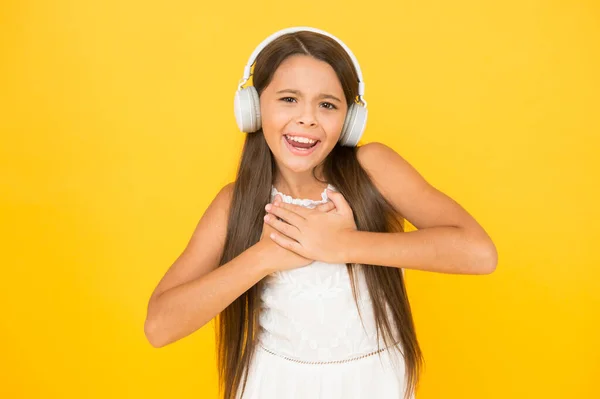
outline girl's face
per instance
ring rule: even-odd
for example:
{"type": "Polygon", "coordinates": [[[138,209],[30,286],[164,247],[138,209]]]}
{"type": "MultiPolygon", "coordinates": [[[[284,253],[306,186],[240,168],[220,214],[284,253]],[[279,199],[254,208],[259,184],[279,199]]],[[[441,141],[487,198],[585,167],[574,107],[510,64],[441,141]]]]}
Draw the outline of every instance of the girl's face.
{"type": "Polygon", "coordinates": [[[336,74],[331,66],[325,62],[306,55],[296,55],[286,58],[275,72],[270,84],[261,92],[260,101],[262,124],[264,136],[274,156],[278,166],[296,172],[310,171],[322,162],[339,140],[347,110],[346,101],[342,87],[336,74]]]}

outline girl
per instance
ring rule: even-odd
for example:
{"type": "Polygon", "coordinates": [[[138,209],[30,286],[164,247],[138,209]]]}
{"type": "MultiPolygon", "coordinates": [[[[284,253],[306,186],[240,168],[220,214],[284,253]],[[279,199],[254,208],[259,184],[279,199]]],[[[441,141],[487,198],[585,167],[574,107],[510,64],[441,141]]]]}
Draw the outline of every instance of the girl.
{"type": "Polygon", "coordinates": [[[218,316],[217,342],[220,385],[224,399],[336,398],[413,398],[422,366],[422,355],[417,339],[403,277],[403,268],[449,273],[490,274],[497,265],[496,247],[481,226],[456,202],[427,183],[400,155],[380,142],[356,146],[367,122],[362,77],[356,58],[340,40],[321,30],[303,27],[276,32],[259,45],[251,57],[235,101],[236,120],[241,130],[253,134],[247,134],[236,180],[221,189],[200,220],[185,250],[167,271],[150,298],[144,332],[152,345],[158,348],[183,338],[218,316]],[[253,85],[242,89],[254,60],[253,85]],[[404,219],[408,220],[419,230],[404,233],[404,219]]]}

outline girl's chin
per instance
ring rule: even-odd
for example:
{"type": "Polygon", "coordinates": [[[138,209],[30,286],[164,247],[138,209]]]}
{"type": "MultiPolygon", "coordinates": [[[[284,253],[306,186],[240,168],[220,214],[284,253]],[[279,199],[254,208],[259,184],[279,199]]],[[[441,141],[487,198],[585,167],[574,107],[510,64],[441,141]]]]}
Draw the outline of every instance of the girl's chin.
{"type": "Polygon", "coordinates": [[[320,160],[312,157],[296,157],[284,154],[282,157],[280,153],[279,156],[275,156],[276,163],[281,167],[293,172],[300,173],[304,172],[311,171],[320,163],[320,160]]]}
{"type": "Polygon", "coordinates": [[[307,160],[291,160],[287,159],[283,161],[284,167],[289,170],[294,172],[299,173],[310,171],[316,166],[317,162],[311,162],[307,160]]]}

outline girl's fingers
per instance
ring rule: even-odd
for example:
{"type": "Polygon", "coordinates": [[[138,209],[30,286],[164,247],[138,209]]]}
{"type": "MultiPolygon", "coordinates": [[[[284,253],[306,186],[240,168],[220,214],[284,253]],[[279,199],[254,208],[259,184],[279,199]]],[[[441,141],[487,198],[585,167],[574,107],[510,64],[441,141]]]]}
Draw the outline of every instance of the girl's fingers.
{"type": "Polygon", "coordinates": [[[330,201],[326,202],[326,203],[318,205],[315,209],[316,209],[323,212],[328,212],[334,209],[335,208],[335,204],[332,202],[330,201]]]}

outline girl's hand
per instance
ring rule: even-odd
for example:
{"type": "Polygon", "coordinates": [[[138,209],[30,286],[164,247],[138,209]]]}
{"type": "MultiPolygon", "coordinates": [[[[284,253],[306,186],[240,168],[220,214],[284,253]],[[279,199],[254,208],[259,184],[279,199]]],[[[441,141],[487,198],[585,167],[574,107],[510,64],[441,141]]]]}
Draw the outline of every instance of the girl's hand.
{"type": "Polygon", "coordinates": [[[270,235],[271,239],[284,249],[292,251],[303,257],[330,263],[345,263],[345,255],[348,235],[357,230],[352,210],[340,192],[333,192],[328,190],[328,195],[331,200],[332,204],[335,208],[328,211],[323,211],[323,206],[331,203],[320,205],[321,208],[310,209],[297,205],[280,202],[269,204],[265,208],[269,213],[265,218],[266,223],[278,231],[270,235]]]}
{"type": "MultiPolygon", "coordinates": [[[[287,270],[305,266],[313,262],[313,260],[303,257],[292,251],[286,249],[278,245],[270,238],[270,234],[276,233],[276,230],[268,224],[264,223],[261,237],[259,243],[263,252],[264,256],[269,257],[268,263],[274,266],[269,269],[271,273],[280,270],[287,270]]],[[[316,209],[321,212],[327,212],[334,209],[333,203],[329,202],[324,204],[319,205],[316,209]]],[[[279,195],[278,194],[274,200],[275,203],[282,203],[279,195]]]]}

